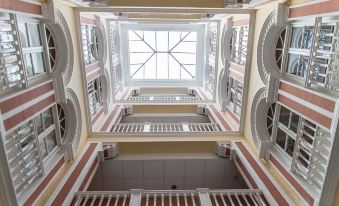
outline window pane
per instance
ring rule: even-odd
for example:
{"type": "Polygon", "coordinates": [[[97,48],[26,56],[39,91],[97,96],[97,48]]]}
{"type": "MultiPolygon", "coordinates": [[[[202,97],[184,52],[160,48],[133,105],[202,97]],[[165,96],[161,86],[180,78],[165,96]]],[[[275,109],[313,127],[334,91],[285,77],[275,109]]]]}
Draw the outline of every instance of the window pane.
{"type": "Polygon", "coordinates": [[[299,59],[299,55],[293,54],[289,54],[288,57],[288,63],[286,69],[286,73],[293,74],[293,75],[297,75],[298,71],[299,59]]]}
{"type": "Polygon", "coordinates": [[[41,158],[44,159],[47,155],[47,150],[45,142],[45,139],[44,138],[39,141],[40,151],[41,158]]]}
{"type": "Polygon", "coordinates": [[[27,72],[27,74],[29,77],[34,75],[33,66],[32,61],[31,54],[27,54],[23,57],[25,57],[25,64],[27,72]]]}
{"type": "Polygon", "coordinates": [[[33,64],[34,74],[35,75],[44,73],[46,71],[45,68],[43,58],[43,53],[41,52],[37,52],[39,53],[32,53],[31,55],[33,64]]]}
{"type": "Polygon", "coordinates": [[[129,51],[130,75],[131,79],[194,79],[196,75],[196,66],[197,32],[165,31],[129,31],[129,51]]]}
{"type": "Polygon", "coordinates": [[[278,129],[276,138],[276,142],[281,148],[285,150],[286,135],[279,127],[278,129]]]}
{"type": "Polygon", "coordinates": [[[297,133],[297,131],[299,120],[299,116],[297,114],[293,113],[292,114],[291,122],[290,127],[290,129],[295,133],[297,133]]]}
{"type": "Polygon", "coordinates": [[[48,153],[49,153],[55,148],[57,144],[55,131],[54,129],[51,133],[46,136],[46,141],[48,153]]]}
{"type": "Polygon", "coordinates": [[[290,47],[293,48],[301,48],[301,44],[303,33],[303,27],[293,27],[292,30],[292,34],[290,47]]]}
{"type": "Polygon", "coordinates": [[[39,135],[44,131],[42,119],[41,115],[38,115],[34,120],[38,134],[39,135]]]}
{"type": "Polygon", "coordinates": [[[25,23],[19,23],[18,25],[19,33],[20,37],[21,45],[23,48],[28,47],[28,38],[27,34],[26,25],[25,23]]]}
{"type": "Polygon", "coordinates": [[[290,137],[288,137],[287,148],[286,149],[287,153],[291,156],[293,156],[294,147],[295,143],[295,140],[290,137]]]}
{"type": "Polygon", "coordinates": [[[304,39],[303,44],[303,48],[308,49],[310,49],[312,45],[313,31],[314,27],[313,29],[313,26],[308,26],[310,27],[305,27],[304,39]]]}
{"type": "Polygon", "coordinates": [[[39,29],[39,25],[37,24],[27,24],[27,29],[29,37],[29,46],[32,47],[37,47],[41,46],[40,34],[39,29]]]}
{"type": "Polygon", "coordinates": [[[279,122],[286,126],[287,127],[288,127],[290,115],[290,111],[284,107],[281,107],[280,111],[279,122]]]}
{"type": "Polygon", "coordinates": [[[46,129],[54,123],[53,118],[52,110],[50,109],[46,110],[46,111],[42,113],[42,116],[45,128],[46,129]]]}

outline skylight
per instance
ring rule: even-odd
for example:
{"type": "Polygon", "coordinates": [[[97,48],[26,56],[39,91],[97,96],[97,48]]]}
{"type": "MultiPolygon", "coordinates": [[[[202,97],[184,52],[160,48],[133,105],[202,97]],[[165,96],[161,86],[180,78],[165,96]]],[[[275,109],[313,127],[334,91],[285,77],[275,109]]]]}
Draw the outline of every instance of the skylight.
{"type": "Polygon", "coordinates": [[[133,80],[195,80],[197,71],[197,31],[159,30],[152,29],[144,30],[137,29],[128,31],[129,43],[129,77],[133,80]]]}

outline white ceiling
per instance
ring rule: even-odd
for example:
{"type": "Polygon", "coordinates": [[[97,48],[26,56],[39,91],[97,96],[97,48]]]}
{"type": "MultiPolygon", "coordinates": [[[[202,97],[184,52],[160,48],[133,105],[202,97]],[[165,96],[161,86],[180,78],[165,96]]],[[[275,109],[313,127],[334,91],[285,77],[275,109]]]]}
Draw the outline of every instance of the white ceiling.
{"type": "Polygon", "coordinates": [[[214,158],[208,159],[204,158],[194,159],[184,159],[180,158],[176,159],[145,159],[143,160],[139,158],[136,160],[118,160],[120,159],[107,160],[101,163],[100,164],[91,184],[88,189],[96,191],[101,190],[111,191],[137,189],[169,190],[173,184],[177,185],[177,189],[193,189],[197,188],[226,189],[232,189],[247,188],[246,184],[232,161],[220,158],[214,158]]]}

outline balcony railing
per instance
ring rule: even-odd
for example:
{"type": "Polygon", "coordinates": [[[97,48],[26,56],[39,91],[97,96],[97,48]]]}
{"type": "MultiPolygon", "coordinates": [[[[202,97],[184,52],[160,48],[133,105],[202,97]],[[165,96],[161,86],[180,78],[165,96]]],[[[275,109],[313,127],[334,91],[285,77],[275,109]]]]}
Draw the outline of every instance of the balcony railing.
{"type": "Polygon", "coordinates": [[[235,206],[259,206],[266,205],[261,190],[250,189],[220,190],[210,190],[206,188],[200,188],[202,189],[190,190],[145,190],[139,189],[127,191],[95,191],[75,192],[74,206],[96,205],[97,206],[111,205],[120,206],[158,206],[156,205],[166,206],[226,206],[230,205],[235,206]]]}
{"type": "Polygon", "coordinates": [[[241,205],[258,206],[265,205],[264,203],[263,196],[261,190],[245,190],[241,189],[237,190],[231,189],[229,190],[213,190],[209,191],[210,198],[213,206],[214,205],[221,206],[236,205],[243,206],[241,205]]]}
{"type": "Polygon", "coordinates": [[[26,81],[26,77],[24,72],[22,59],[20,50],[20,46],[18,40],[18,33],[16,27],[16,20],[14,15],[12,14],[1,13],[0,22],[0,91],[3,91],[9,88],[20,85],[24,85],[26,81]]]}
{"type": "Polygon", "coordinates": [[[199,101],[202,99],[198,96],[188,95],[177,95],[169,96],[171,95],[164,96],[160,95],[162,96],[130,96],[128,99],[128,101],[142,102],[146,101],[153,102],[186,102],[199,101]]]}
{"type": "Polygon", "coordinates": [[[128,133],[132,134],[135,133],[181,133],[190,132],[194,133],[217,132],[221,132],[221,130],[218,124],[212,123],[119,123],[112,126],[112,132],[124,134],[128,133]]]}
{"type": "Polygon", "coordinates": [[[316,85],[321,86],[327,89],[339,92],[339,44],[337,43],[339,39],[339,22],[322,22],[322,18],[318,17],[315,24],[314,31],[314,36],[310,53],[310,63],[307,69],[307,74],[306,87],[311,87],[311,85],[316,85]]]}

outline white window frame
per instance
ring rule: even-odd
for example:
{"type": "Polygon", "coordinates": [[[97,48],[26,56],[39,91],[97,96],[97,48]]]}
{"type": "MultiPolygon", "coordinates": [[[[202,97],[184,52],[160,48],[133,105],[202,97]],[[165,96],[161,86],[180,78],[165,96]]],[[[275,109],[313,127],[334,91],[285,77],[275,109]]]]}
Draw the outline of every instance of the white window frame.
{"type": "Polygon", "coordinates": [[[123,24],[122,22],[121,27],[120,43],[121,41],[122,62],[123,80],[126,84],[126,86],[202,86],[203,71],[203,67],[205,58],[204,48],[205,42],[204,43],[205,35],[205,25],[201,24],[153,24],[149,23],[135,24],[123,24]],[[169,31],[197,32],[197,36],[196,69],[196,74],[195,79],[189,80],[185,79],[179,80],[164,79],[146,80],[132,80],[130,77],[130,73],[129,44],[128,32],[129,30],[169,31]]]}

